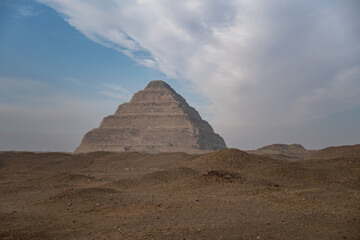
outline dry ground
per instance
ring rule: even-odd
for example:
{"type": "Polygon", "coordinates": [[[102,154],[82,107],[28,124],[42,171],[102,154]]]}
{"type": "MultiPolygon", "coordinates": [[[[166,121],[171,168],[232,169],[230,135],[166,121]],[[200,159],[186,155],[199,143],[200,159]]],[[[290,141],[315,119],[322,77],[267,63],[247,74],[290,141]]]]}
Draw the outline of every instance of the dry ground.
{"type": "Polygon", "coordinates": [[[203,155],[191,155],[180,153],[147,154],[141,153],[117,153],[101,152],[76,155],[62,153],[0,152],[0,239],[179,239],[351,239],[356,240],[360,239],[360,155],[343,154],[332,159],[323,159],[321,154],[306,160],[273,159],[249,154],[236,149],[229,149],[203,155]]]}

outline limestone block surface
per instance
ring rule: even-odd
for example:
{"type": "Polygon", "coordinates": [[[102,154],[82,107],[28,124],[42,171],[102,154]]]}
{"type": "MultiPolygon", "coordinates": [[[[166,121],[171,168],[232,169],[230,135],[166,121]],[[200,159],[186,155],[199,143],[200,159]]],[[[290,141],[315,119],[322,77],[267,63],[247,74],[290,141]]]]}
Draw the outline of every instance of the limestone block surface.
{"type": "Polygon", "coordinates": [[[146,88],[134,94],[130,102],[119,105],[114,115],[107,116],[102,121],[99,127],[88,132],[84,137],[80,145],[75,151],[75,153],[82,153],[98,151],[113,151],[120,152],[127,151],[150,152],[179,152],[196,153],[224,149],[226,145],[222,137],[215,133],[213,129],[208,122],[204,121],[196,110],[187,103],[185,99],[181,96],[165,82],[158,80],[150,82],[146,88]]]}

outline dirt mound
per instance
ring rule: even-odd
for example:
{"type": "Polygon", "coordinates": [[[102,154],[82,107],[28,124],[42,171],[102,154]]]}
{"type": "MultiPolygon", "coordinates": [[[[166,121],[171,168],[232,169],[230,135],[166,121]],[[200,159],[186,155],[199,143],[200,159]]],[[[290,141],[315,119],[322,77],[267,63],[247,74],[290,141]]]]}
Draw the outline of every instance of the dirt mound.
{"type": "Polygon", "coordinates": [[[314,159],[325,160],[341,158],[355,158],[360,159],[360,144],[356,144],[358,145],[339,146],[333,147],[328,147],[317,151],[310,155],[307,159],[314,159]]]}
{"type": "MultiPolygon", "coordinates": [[[[67,173],[76,174],[80,171],[82,175],[92,174],[97,178],[113,178],[111,177],[122,178],[137,177],[151,172],[180,167],[181,163],[198,156],[184,153],[161,153],[155,154],[132,152],[94,152],[83,154],[49,153],[17,152],[0,153],[0,169],[9,173],[14,173],[18,174],[30,172],[38,172],[46,176],[50,173],[57,172],[57,174],[67,173]]],[[[63,178],[58,181],[63,181],[63,178]]]]}
{"type": "Polygon", "coordinates": [[[119,205],[124,204],[128,204],[130,201],[125,201],[120,191],[108,188],[102,187],[92,187],[88,188],[81,188],[77,189],[67,188],[61,192],[43,201],[33,204],[41,206],[52,204],[55,209],[60,209],[63,211],[65,210],[71,212],[84,213],[104,211],[108,211],[109,206],[119,205]]]}
{"type": "Polygon", "coordinates": [[[75,174],[63,173],[58,175],[52,176],[46,179],[47,181],[51,181],[59,183],[70,183],[74,184],[85,183],[96,181],[97,181],[97,179],[91,176],[87,176],[82,174],[75,174]]]}
{"type": "Polygon", "coordinates": [[[272,150],[282,152],[290,151],[297,152],[302,152],[307,150],[300,144],[289,144],[291,145],[283,144],[271,144],[273,145],[268,145],[260,148],[257,150],[272,150]]]}
{"type": "Polygon", "coordinates": [[[47,153],[21,152],[11,152],[13,153],[0,154],[0,168],[5,169],[10,172],[22,172],[30,170],[33,171],[54,171],[58,170],[63,171],[68,171],[72,169],[79,169],[87,167],[91,163],[91,159],[85,155],[81,156],[76,156],[72,154],[51,152],[47,153]]]}
{"type": "Polygon", "coordinates": [[[185,178],[190,177],[198,173],[199,172],[193,169],[184,167],[180,167],[180,168],[173,169],[161,171],[157,171],[152,173],[147,174],[140,178],[140,181],[148,183],[165,183],[185,178]]]}
{"type": "Polygon", "coordinates": [[[140,168],[145,169],[150,169],[157,170],[171,167],[176,166],[176,164],[188,159],[192,158],[198,155],[192,155],[184,153],[162,153],[154,154],[134,152],[97,152],[93,153],[79,154],[79,156],[85,156],[92,159],[91,168],[101,170],[107,171],[120,170],[125,168],[128,169],[140,168]]]}
{"type": "Polygon", "coordinates": [[[244,181],[244,179],[239,173],[221,170],[217,171],[216,170],[212,170],[200,175],[197,178],[202,181],[221,182],[228,182],[226,183],[232,182],[236,182],[234,181],[240,182],[244,181]]]}
{"type": "Polygon", "coordinates": [[[266,156],[278,159],[303,159],[310,155],[313,151],[305,149],[302,145],[298,144],[293,144],[289,145],[285,144],[271,144],[273,145],[268,145],[260,148],[256,150],[251,150],[247,151],[248,153],[266,156]]]}
{"type": "Polygon", "coordinates": [[[121,190],[136,189],[144,189],[144,188],[148,190],[154,186],[168,184],[172,183],[181,182],[181,180],[186,179],[198,174],[198,171],[190,168],[184,167],[175,168],[166,170],[164,170],[151,172],[135,178],[126,179],[122,179],[106,184],[107,187],[121,190]]]}
{"type": "Polygon", "coordinates": [[[226,149],[202,155],[193,159],[186,164],[191,168],[202,170],[219,170],[236,169],[240,169],[253,164],[258,164],[262,162],[267,159],[263,157],[250,154],[240,150],[236,149],[226,149]]]}

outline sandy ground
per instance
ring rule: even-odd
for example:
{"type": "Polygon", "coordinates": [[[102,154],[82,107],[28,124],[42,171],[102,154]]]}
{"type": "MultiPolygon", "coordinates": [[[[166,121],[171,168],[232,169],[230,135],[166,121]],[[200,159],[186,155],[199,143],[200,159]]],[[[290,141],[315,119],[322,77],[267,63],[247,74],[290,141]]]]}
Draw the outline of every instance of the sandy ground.
{"type": "Polygon", "coordinates": [[[146,154],[142,153],[110,153],[102,152],[76,155],[61,153],[0,152],[0,239],[166,239],[345,239],[360,240],[360,156],[346,155],[332,159],[315,158],[304,160],[273,159],[249,154],[235,149],[230,149],[203,155],[191,155],[180,153],[146,154]]]}

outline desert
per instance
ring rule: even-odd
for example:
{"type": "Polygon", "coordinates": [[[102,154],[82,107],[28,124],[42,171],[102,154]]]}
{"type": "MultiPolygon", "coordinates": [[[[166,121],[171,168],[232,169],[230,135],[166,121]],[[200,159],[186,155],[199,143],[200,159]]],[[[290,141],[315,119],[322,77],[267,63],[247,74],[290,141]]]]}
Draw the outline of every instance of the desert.
{"type": "Polygon", "coordinates": [[[0,152],[0,177],[1,193],[0,216],[1,222],[0,239],[171,239],[360,239],[360,145],[331,147],[319,150],[308,150],[299,144],[274,144],[247,151],[226,147],[225,142],[186,100],[165,82],[157,80],[149,83],[145,89],[135,93],[129,103],[120,104],[114,115],[105,116],[98,128],[90,130],[73,153],[57,152],[28,152],[6,151],[0,152]]]}
{"type": "Polygon", "coordinates": [[[226,149],[204,154],[169,153],[107,152],[96,152],[80,154],[60,153],[11,152],[0,152],[0,174],[1,193],[0,216],[1,222],[0,239],[290,239],[360,239],[360,233],[360,159],[359,155],[360,145],[353,146],[337,147],[316,151],[304,159],[283,158],[279,159],[249,153],[236,149],[226,149]],[[334,150],[338,155],[332,158],[334,150]]]}
{"type": "Polygon", "coordinates": [[[266,1],[258,0],[189,0],[179,1],[157,0],[0,0],[0,240],[298,240],[360,240],[360,0],[329,0],[325,1],[279,0],[266,1]]]}

